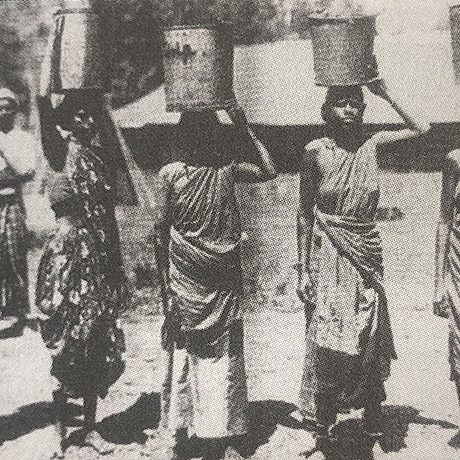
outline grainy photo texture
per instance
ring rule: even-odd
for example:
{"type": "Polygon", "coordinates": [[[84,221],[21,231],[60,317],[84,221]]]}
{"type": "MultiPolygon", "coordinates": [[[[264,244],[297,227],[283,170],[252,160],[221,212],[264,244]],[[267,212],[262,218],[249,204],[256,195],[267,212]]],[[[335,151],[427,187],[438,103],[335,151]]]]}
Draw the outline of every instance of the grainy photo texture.
{"type": "Polygon", "coordinates": [[[458,460],[460,450],[460,0],[3,0],[0,4],[0,454],[1,460],[296,460],[458,460]]]}

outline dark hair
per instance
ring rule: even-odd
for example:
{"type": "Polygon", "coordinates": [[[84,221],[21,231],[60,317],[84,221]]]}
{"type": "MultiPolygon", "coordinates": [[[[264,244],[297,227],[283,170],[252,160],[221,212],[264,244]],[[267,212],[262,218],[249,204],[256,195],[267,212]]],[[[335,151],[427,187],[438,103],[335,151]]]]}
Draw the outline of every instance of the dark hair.
{"type": "Polygon", "coordinates": [[[182,113],[178,126],[178,130],[176,144],[178,148],[178,152],[181,160],[188,164],[198,166],[211,166],[218,167],[229,163],[230,159],[228,153],[228,149],[224,144],[223,139],[223,128],[215,112],[210,110],[202,111],[189,111],[182,113]]]}
{"type": "Polygon", "coordinates": [[[70,131],[73,124],[73,120],[75,115],[78,110],[83,109],[95,117],[97,117],[101,109],[101,101],[100,94],[95,92],[71,92],[66,94],[61,104],[55,109],[54,114],[55,123],[65,129],[70,131]]]}
{"type": "Polygon", "coordinates": [[[333,87],[329,87],[326,96],[324,104],[322,105],[321,112],[322,117],[325,123],[329,123],[331,121],[330,112],[331,109],[337,101],[351,98],[356,99],[362,102],[364,111],[364,95],[361,86],[335,86],[333,87]]]}

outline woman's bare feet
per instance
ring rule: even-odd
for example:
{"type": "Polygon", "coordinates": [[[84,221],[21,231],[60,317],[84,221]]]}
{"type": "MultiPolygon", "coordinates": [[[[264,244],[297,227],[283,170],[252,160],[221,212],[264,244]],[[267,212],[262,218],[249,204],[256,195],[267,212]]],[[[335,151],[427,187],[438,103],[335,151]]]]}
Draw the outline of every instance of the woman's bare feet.
{"type": "Polygon", "coordinates": [[[369,406],[365,407],[363,415],[363,423],[362,425],[364,433],[369,437],[373,439],[379,439],[383,437],[383,418],[382,409],[380,403],[376,403],[369,406]]]}
{"type": "Polygon", "coordinates": [[[64,440],[58,439],[57,438],[55,445],[54,451],[51,456],[50,459],[51,460],[65,459],[64,448],[64,440]]]}
{"type": "Polygon", "coordinates": [[[115,446],[103,439],[101,435],[95,430],[92,430],[87,432],[83,440],[82,445],[93,448],[98,454],[102,455],[106,455],[111,453],[115,450],[115,446]]]}

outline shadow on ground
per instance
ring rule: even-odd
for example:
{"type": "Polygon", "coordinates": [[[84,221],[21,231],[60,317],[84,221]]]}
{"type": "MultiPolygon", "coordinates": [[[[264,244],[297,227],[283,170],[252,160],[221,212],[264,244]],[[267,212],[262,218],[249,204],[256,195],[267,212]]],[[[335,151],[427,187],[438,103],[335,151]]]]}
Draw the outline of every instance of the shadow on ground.
{"type": "MultiPolygon", "coordinates": [[[[334,441],[330,442],[322,442],[318,444],[316,448],[310,451],[301,454],[306,458],[310,457],[316,452],[321,450],[326,460],[374,460],[373,449],[375,441],[367,436],[363,431],[361,425],[361,421],[356,419],[352,419],[338,423],[333,430],[334,441]]],[[[385,453],[394,452],[398,452],[407,446],[405,440],[408,434],[409,424],[430,425],[435,425],[445,429],[452,429],[459,428],[455,425],[446,421],[428,418],[421,416],[418,410],[414,408],[406,406],[385,406],[383,409],[384,418],[383,435],[378,442],[381,448],[385,453]]]]}
{"type": "Polygon", "coordinates": [[[297,408],[292,404],[280,401],[263,401],[251,402],[248,409],[249,425],[249,431],[246,435],[224,440],[218,445],[209,442],[205,440],[197,440],[190,453],[191,458],[199,457],[208,460],[212,460],[224,458],[225,452],[229,448],[236,451],[238,458],[248,458],[255,454],[258,448],[263,445],[268,443],[278,425],[283,425],[300,429],[302,425],[294,420],[290,418],[290,414],[297,408]]]}
{"type": "Polygon", "coordinates": [[[0,418],[0,446],[6,441],[11,441],[39,429],[45,428],[53,423],[52,410],[52,404],[49,402],[40,402],[28,405],[27,405],[20,408],[13,414],[2,416],[0,418]]]}
{"type": "Polygon", "coordinates": [[[249,430],[248,434],[232,442],[231,445],[243,458],[247,458],[253,455],[259,447],[269,442],[278,425],[282,425],[300,429],[301,424],[290,418],[290,414],[297,409],[295,405],[280,401],[266,400],[268,401],[261,401],[251,402],[249,406],[249,430]]]}
{"type": "Polygon", "coordinates": [[[384,452],[397,452],[406,447],[405,439],[407,435],[410,424],[427,425],[435,425],[445,429],[455,429],[459,427],[449,422],[442,420],[433,419],[421,416],[419,410],[406,406],[391,405],[384,407],[385,426],[384,435],[380,443],[381,447],[384,452]]]}
{"type": "MultiPolygon", "coordinates": [[[[21,407],[17,411],[10,415],[0,416],[0,447],[4,442],[14,440],[40,429],[42,429],[53,424],[53,408],[51,402],[39,402],[21,407]]],[[[68,422],[69,426],[77,426],[81,423],[77,421],[73,422],[71,418],[81,414],[81,406],[69,402],[67,409],[68,422]]]]}
{"type": "Polygon", "coordinates": [[[160,419],[160,393],[143,393],[133,405],[124,411],[107,417],[98,424],[97,430],[105,440],[114,444],[121,444],[125,445],[133,443],[144,444],[148,437],[143,431],[147,429],[157,429],[160,419]]]}

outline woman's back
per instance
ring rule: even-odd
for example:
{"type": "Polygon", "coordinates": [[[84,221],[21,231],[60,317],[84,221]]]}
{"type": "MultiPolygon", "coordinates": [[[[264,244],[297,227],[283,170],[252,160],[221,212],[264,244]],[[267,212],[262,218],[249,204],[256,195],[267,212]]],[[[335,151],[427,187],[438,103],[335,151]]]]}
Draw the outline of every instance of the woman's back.
{"type": "Polygon", "coordinates": [[[218,168],[203,166],[189,166],[181,162],[176,162],[165,166],[160,173],[160,177],[170,184],[171,194],[170,200],[171,224],[184,238],[195,243],[200,246],[218,253],[226,253],[235,249],[240,240],[241,232],[240,217],[235,192],[235,183],[233,169],[233,164],[218,168]]]}

